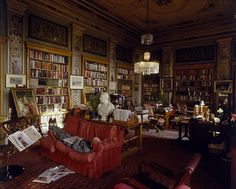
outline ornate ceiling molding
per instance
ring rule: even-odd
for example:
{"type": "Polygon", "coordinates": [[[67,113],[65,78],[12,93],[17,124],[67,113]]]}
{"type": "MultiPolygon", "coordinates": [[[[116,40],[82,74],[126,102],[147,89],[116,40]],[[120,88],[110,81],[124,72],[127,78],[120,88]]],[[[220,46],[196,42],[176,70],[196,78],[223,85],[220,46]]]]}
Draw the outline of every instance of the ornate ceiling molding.
{"type": "Polygon", "coordinates": [[[24,15],[26,11],[28,6],[25,4],[19,1],[15,0],[7,0],[7,7],[8,11],[10,11],[14,13],[21,14],[19,15],[24,15]]]}

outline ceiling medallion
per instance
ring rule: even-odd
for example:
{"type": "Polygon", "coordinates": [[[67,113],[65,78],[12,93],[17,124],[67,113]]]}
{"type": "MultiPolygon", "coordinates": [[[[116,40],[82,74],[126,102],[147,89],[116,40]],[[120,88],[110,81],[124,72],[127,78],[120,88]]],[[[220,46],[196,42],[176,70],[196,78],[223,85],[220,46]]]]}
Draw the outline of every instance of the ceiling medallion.
{"type": "Polygon", "coordinates": [[[154,0],[157,5],[160,6],[167,6],[169,4],[173,3],[173,0],[154,0]]]}

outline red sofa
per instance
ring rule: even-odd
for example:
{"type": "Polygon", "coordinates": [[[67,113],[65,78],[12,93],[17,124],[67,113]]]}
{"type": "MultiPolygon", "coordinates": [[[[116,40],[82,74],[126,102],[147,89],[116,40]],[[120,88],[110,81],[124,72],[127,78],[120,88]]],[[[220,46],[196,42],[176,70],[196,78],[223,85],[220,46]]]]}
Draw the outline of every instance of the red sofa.
{"type": "Polygon", "coordinates": [[[41,139],[40,143],[43,149],[42,154],[43,156],[62,164],[78,173],[90,177],[88,178],[97,179],[106,172],[110,171],[121,164],[121,150],[124,140],[124,131],[123,129],[113,125],[107,125],[100,123],[87,120],[77,117],[73,116],[69,116],[66,121],[64,126],[64,130],[73,136],[78,136],[83,138],[89,140],[93,139],[94,137],[98,137],[102,140],[94,144],[92,151],[88,153],[84,152],[83,153],[72,150],[71,148],[67,146],[61,141],[56,139],[54,135],[50,129],[48,133],[48,136],[41,139]]]}

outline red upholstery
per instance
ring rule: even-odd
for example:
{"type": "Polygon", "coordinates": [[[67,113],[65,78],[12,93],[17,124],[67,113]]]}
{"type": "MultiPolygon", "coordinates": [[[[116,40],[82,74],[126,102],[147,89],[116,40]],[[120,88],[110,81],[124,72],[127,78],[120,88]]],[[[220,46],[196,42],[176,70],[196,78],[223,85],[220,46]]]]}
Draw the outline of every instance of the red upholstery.
{"type": "Polygon", "coordinates": [[[64,130],[65,130],[73,135],[76,135],[84,138],[90,141],[93,137],[97,137],[101,139],[101,142],[95,143],[91,152],[87,153],[83,153],[77,152],[68,147],[62,142],[57,140],[51,131],[49,131],[48,136],[40,140],[40,142],[43,149],[42,151],[42,155],[50,159],[62,164],[78,173],[89,177],[94,179],[98,179],[103,173],[110,171],[121,164],[121,150],[123,143],[124,138],[124,133],[123,129],[110,125],[105,125],[101,123],[97,123],[73,116],[69,116],[65,123],[64,130]]]}

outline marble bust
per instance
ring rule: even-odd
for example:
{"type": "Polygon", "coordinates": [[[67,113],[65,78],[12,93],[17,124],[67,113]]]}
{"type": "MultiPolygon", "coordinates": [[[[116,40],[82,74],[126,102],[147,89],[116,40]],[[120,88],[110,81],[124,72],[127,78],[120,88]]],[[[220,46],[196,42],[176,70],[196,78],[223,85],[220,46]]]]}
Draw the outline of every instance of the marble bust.
{"type": "Polygon", "coordinates": [[[107,121],[108,116],[112,114],[114,109],[115,109],[114,105],[110,102],[110,96],[107,92],[103,92],[100,97],[100,102],[98,106],[98,113],[101,117],[102,122],[103,121],[107,121]]]}

